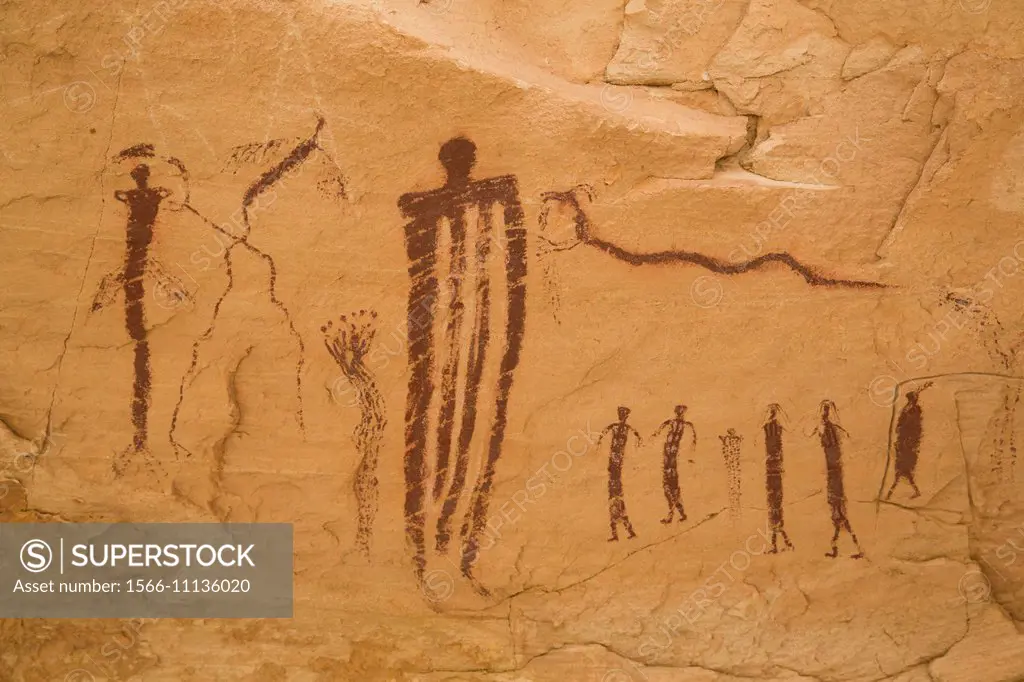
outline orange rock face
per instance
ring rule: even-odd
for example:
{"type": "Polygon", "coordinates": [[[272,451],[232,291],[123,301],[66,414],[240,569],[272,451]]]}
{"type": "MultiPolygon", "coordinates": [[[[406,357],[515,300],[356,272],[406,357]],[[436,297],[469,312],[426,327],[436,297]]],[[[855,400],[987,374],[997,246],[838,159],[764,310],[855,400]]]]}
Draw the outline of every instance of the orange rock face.
{"type": "Polygon", "coordinates": [[[1003,0],[633,0],[621,2],[414,0],[262,2],[163,0],[130,7],[90,0],[71,5],[12,0],[0,12],[0,245],[0,522],[281,522],[294,524],[294,618],[282,620],[0,620],[0,680],[539,682],[930,681],[998,682],[1024,679],[1024,506],[1024,373],[1024,4],[1003,0]]]}

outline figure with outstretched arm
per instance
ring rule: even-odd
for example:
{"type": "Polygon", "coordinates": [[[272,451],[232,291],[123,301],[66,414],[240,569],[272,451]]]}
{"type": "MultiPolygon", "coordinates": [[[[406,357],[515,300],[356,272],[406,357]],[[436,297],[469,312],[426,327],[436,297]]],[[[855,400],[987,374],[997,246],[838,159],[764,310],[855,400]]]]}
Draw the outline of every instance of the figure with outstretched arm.
{"type": "MultiPolygon", "coordinates": [[[[150,469],[156,466],[149,448],[149,427],[151,407],[152,372],[149,339],[149,321],[146,308],[146,286],[150,278],[159,286],[165,286],[156,270],[151,251],[160,203],[173,193],[167,188],[150,185],[151,167],[146,163],[138,163],[130,172],[135,188],[114,191],[114,197],[128,207],[128,216],[125,234],[125,249],[124,262],[120,269],[104,277],[92,305],[93,313],[113,302],[119,290],[123,292],[125,325],[134,351],[131,417],[133,428],[132,443],[115,457],[112,468],[116,477],[126,472],[130,465],[138,465],[137,458],[147,459],[145,463],[150,469]]],[[[187,295],[182,287],[175,290],[182,299],[187,295]]]]}
{"type": "Polygon", "coordinates": [[[915,480],[915,476],[922,435],[922,411],[919,402],[919,394],[933,384],[927,381],[919,390],[908,392],[906,396],[907,402],[901,411],[897,421],[896,432],[895,477],[886,497],[887,500],[891,498],[896,487],[901,480],[906,480],[914,492],[910,499],[918,498],[921,494],[915,480]]]}
{"type": "Polygon", "coordinates": [[[680,524],[687,519],[682,502],[678,471],[678,456],[680,443],[688,426],[691,433],[691,447],[695,446],[697,435],[693,424],[685,419],[686,405],[676,405],[675,410],[675,416],[663,422],[651,437],[656,438],[662,431],[669,429],[666,438],[663,448],[663,490],[668,506],[668,515],[660,521],[664,524],[670,524],[673,520],[674,514],[678,511],[680,524]]]}
{"type": "Polygon", "coordinates": [[[634,539],[636,535],[627,515],[623,494],[622,469],[625,450],[630,432],[635,436],[637,448],[643,443],[640,434],[627,422],[630,412],[629,408],[620,406],[618,410],[619,421],[609,424],[602,432],[598,440],[599,447],[605,435],[610,433],[612,437],[610,448],[608,471],[609,475],[608,491],[611,535],[608,542],[618,541],[618,525],[621,523],[627,532],[629,539],[634,539]]]}

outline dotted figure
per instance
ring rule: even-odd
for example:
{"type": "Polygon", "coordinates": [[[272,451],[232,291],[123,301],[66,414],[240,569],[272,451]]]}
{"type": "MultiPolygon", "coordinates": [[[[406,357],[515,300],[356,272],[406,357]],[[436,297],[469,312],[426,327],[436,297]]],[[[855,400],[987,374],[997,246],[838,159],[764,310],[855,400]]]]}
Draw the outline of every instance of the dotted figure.
{"type": "Polygon", "coordinates": [[[740,453],[743,437],[737,434],[733,428],[729,428],[726,435],[719,437],[722,443],[722,451],[728,473],[729,503],[730,512],[734,521],[738,519],[741,508],[741,478],[740,453]]]}
{"type": "MultiPolygon", "coordinates": [[[[947,291],[942,301],[951,306],[973,333],[995,362],[999,364],[1001,371],[1016,375],[1016,368],[1019,364],[1020,336],[1017,342],[1007,345],[1006,340],[1012,336],[989,306],[975,298],[972,292],[960,289],[947,291]]],[[[992,448],[990,459],[991,471],[1000,482],[1009,483],[1016,479],[1017,450],[1015,421],[1017,409],[1021,401],[1023,391],[1019,389],[1009,390],[1004,394],[1002,411],[993,425],[992,448]]],[[[936,346],[935,352],[920,346],[926,355],[931,355],[939,351],[941,339],[934,339],[936,346]]]]}

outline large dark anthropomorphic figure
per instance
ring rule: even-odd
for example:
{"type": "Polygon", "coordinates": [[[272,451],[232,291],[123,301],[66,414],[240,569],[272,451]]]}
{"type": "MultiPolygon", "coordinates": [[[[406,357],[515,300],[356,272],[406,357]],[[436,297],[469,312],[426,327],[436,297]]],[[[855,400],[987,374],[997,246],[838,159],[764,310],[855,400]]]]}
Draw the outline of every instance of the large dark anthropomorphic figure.
{"type": "Polygon", "coordinates": [[[782,436],[784,429],[779,420],[781,406],[775,403],[768,407],[767,418],[763,425],[766,453],[766,483],[767,503],[769,511],[769,524],[772,535],[772,546],[768,553],[777,553],[777,536],[781,535],[787,549],[796,549],[784,529],[783,504],[783,445],[782,436]]]}
{"type": "Polygon", "coordinates": [[[620,522],[627,531],[629,539],[637,537],[627,515],[623,494],[622,473],[624,454],[629,434],[634,434],[638,448],[642,442],[639,433],[626,422],[631,411],[626,407],[618,407],[618,413],[619,421],[609,425],[603,430],[598,442],[598,447],[606,434],[610,432],[612,436],[608,469],[609,474],[608,491],[611,535],[609,541],[618,541],[618,535],[617,528],[620,522]]]}
{"type": "Polygon", "coordinates": [[[836,409],[835,404],[829,400],[823,400],[820,406],[822,420],[813,433],[819,436],[825,457],[827,472],[827,499],[830,509],[834,532],[830,552],[825,555],[834,558],[838,555],[837,543],[841,530],[847,530],[858,550],[851,558],[861,558],[863,554],[856,536],[851,527],[847,514],[842,461],[841,434],[848,435],[846,431],[832,419],[836,409]]]}
{"type": "Polygon", "coordinates": [[[930,382],[918,391],[912,391],[907,394],[907,403],[902,409],[897,421],[896,432],[895,477],[885,499],[890,499],[898,483],[902,480],[906,480],[914,492],[910,499],[919,497],[921,493],[916,483],[915,479],[922,434],[922,411],[919,402],[919,393],[930,385],[930,382]]]}
{"type": "Polygon", "coordinates": [[[128,206],[128,217],[125,236],[126,244],[123,267],[104,278],[92,306],[93,312],[101,309],[114,298],[118,285],[123,290],[125,326],[132,343],[134,354],[131,411],[133,430],[132,444],[114,458],[113,467],[115,475],[120,476],[131,465],[154,465],[149,448],[149,430],[152,375],[147,324],[145,280],[147,276],[158,277],[158,271],[149,254],[154,238],[154,230],[160,203],[172,193],[166,188],[149,186],[150,166],[141,162],[129,172],[136,185],[133,189],[115,191],[115,198],[128,206]],[[137,457],[148,459],[146,463],[133,461],[137,457]]]}
{"type": "Polygon", "coordinates": [[[675,417],[662,423],[652,437],[657,437],[663,430],[668,429],[663,451],[663,489],[668,507],[668,515],[660,521],[664,524],[668,524],[672,522],[674,514],[678,511],[680,523],[687,519],[682,502],[678,471],[678,455],[681,441],[687,426],[691,430],[692,446],[696,443],[696,433],[693,424],[685,419],[686,405],[676,405],[675,410],[675,417]]]}
{"type": "Polygon", "coordinates": [[[448,550],[458,509],[465,508],[460,533],[461,571],[481,594],[488,593],[472,574],[488,518],[495,473],[503,450],[510,398],[524,335],[526,311],[526,232],[516,176],[510,174],[475,180],[472,174],[477,158],[477,146],[466,137],[455,137],[443,143],[437,156],[445,172],[445,184],[432,190],[402,194],[397,204],[406,218],[405,241],[411,285],[407,311],[409,378],[406,408],[405,505],[406,532],[418,578],[423,579],[426,562],[425,522],[431,507],[438,510],[434,549],[443,556],[448,550]],[[485,455],[466,506],[464,498],[472,452],[482,450],[485,455]],[[496,381],[491,391],[482,386],[484,381],[496,381]],[[436,456],[432,468],[427,460],[430,451],[436,456]]]}

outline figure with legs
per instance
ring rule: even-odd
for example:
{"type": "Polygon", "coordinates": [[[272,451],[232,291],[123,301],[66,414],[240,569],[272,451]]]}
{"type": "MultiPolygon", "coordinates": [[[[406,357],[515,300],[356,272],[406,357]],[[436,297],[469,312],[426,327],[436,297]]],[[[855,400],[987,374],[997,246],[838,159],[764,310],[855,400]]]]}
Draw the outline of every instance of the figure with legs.
{"type": "Polygon", "coordinates": [[[768,553],[777,553],[777,536],[781,535],[787,549],[795,549],[784,528],[783,509],[783,451],[782,434],[784,429],[779,420],[782,409],[779,404],[774,403],[768,406],[767,420],[762,425],[765,436],[766,460],[766,488],[772,546],[768,553]]]}
{"type": "Polygon", "coordinates": [[[598,447],[606,434],[611,433],[612,437],[608,469],[609,475],[608,491],[611,535],[608,542],[618,541],[617,526],[621,523],[627,532],[629,540],[635,538],[636,534],[628,518],[623,495],[622,470],[624,454],[629,434],[632,433],[636,437],[637,448],[641,445],[641,438],[639,433],[626,422],[631,411],[626,407],[619,406],[618,411],[619,421],[608,425],[602,432],[598,440],[598,447]]]}
{"type": "Polygon", "coordinates": [[[440,555],[448,553],[457,511],[462,508],[460,571],[482,595],[488,592],[472,575],[485,530],[497,466],[502,454],[511,393],[524,337],[526,314],[526,231],[516,175],[473,178],[477,158],[477,147],[470,139],[459,136],[444,142],[437,155],[446,179],[440,188],[403,194],[397,204],[408,221],[404,227],[410,285],[407,312],[409,378],[405,418],[405,526],[417,577],[423,580],[426,563],[426,522],[429,510],[438,508],[434,547],[440,555]],[[467,504],[464,498],[473,453],[481,449],[485,453],[467,504]],[[483,381],[496,381],[489,392],[483,381]]]}
{"type": "Polygon", "coordinates": [[[651,438],[656,437],[664,430],[668,429],[663,451],[663,489],[668,507],[668,515],[660,521],[664,524],[670,524],[676,511],[678,511],[680,523],[687,519],[681,499],[681,493],[678,472],[678,456],[680,444],[686,428],[690,428],[693,446],[695,446],[697,436],[693,424],[685,419],[686,405],[676,405],[675,410],[675,417],[662,423],[651,438]]]}
{"type": "Polygon", "coordinates": [[[154,229],[161,202],[172,193],[168,188],[149,185],[151,169],[147,163],[139,163],[129,172],[136,185],[133,189],[115,191],[115,198],[128,206],[128,216],[125,238],[126,244],[124,262],[121,268],[103,279],[92,305],[92,312],[98,311],[113,301],[119,287],[123,293],[124,303],[125,327],[131,340],[134,352],[131,415],[133,430],[132,443],[115,457],[113,468],[115,476],[122,476],[137,457],[147,458],[149,467],[155,466],[148,446],[152,374],[145,302],[147,276],[154,279],[157,286],[161,286],[181,297],[187,296],[179,282],[169,288],[161,278],[163,273],[151,256],[151,247],[154,240],[154,229]]]}
{"type": "Polygon", "coordinates": [[[895,477],[885,499],[890,499],[896,487],[901,480],[906,480],[914,492],[910,499],[919,497],[921,493],[915,481],[915,476],[922,434],[922,412],[919,402],[919,396],[922,391],[931,386],[933,382],[927,382],[921,389],[907,393],[907,403],[902,409],[897,421],[896,432],[895,477]]]}
{"type": "Polygon", "coordinates": [[[838,554],[837,541],[842,530],[847,530],[858,550],[851,558],[861,558],[863,554],[856,536],[850,524],[847,514],[847,500],[845,495],[840,434],[850,435],[832,417],[838,418],[837,409],[833,402],[826,399],[820,403],[821,422],[814,430],[813,435],[818,435],[825,455],[827,471],[827,499],[830,509],[834,532],[831,543],[831,551],[825,555],[834,559],[838,554]]]}

